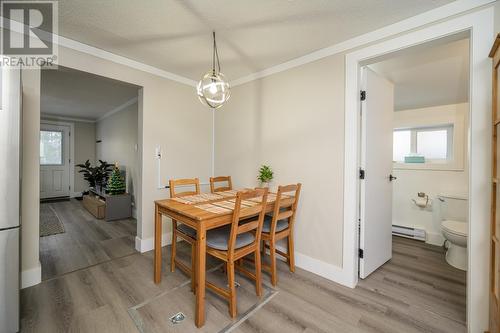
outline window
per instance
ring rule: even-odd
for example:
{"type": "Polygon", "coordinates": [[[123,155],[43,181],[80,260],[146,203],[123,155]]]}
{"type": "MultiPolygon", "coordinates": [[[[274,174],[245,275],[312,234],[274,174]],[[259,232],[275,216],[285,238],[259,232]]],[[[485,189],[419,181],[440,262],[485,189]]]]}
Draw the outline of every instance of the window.
{"type": "Polygon", "coordinates": [[[40,165],[63,165],[63,159],[62,155],[63,149],[63,133],[60,131],[49,131],[42,130],[40,133],[40,165]]]}
{"type": "Polygon", "coordinates": [[[411,156],[416,155],[425,157],[426,163],[443,163],[448,162],[452,159],[453,151],[453,125],[445,125],[436,127],[426,127],[403,129],[398,129],[394,130],[393,143],[393,161],[396,162],[404,163],[406,156],[411,156]]]}
{"type": "Polygon", "coordinates": [[[393,147],[393,161],[404,161],[404,157],[411,154],[411,130],[394,130],[393,147]]]}

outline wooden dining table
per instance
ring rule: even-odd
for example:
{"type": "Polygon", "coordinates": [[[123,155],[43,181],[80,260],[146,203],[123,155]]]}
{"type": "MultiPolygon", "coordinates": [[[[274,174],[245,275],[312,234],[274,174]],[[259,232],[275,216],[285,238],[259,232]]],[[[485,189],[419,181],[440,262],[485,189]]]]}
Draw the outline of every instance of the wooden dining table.
{"type": "MultiPolygon", "coordinates": [[[[206,281],[206,235],[208,230],[231,224],[233,211],[230,207],[230,202],[235,200],[236,195],[236,191],[232,191],[220,192],[223,194],[201,194],[188,197],[174,198],[155,201],[155,235],[154,258],[154,283],[161,283],[162,259],[162,246],[161,242],[162,236],[162,216],[165,216],[184,224],[196,230],[197,234],[196,245],[196,253],[195,288],[196,305],[195,314],[195,323],[197,327],[202,327],[205,322],[205,303],[206,281]],[[191,199],[194,201],[190,202],[186,199],[191,199]]],[[[270,212],[273,210],[275,194],[271,193],[268,197],[266,208],[266,212],[270,212]]],[[[293,198],[282,200],[282,202],[285,206],[288,199],[291,206],[293,198]]]]}

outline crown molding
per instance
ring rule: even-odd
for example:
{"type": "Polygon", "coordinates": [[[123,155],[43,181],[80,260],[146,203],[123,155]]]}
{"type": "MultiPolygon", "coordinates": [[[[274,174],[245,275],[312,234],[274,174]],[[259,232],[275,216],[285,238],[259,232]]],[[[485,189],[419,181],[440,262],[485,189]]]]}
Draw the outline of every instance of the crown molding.
{"type": "Polygon", "coordinates": [[[84,53],[104,59],[142,71],[180,83],[196,88],[197,82],[188,78],[178,75],[138,61],[133,60],[129,58],[106,51],[105,50],[64,37],[58,35],[58,45],[84,53]]]}
{"type": "Polygon", "coordinates": [[[486,6],[495,2],[497,0],[458,0],[453,2],[398,22],[359,36],[344,41],[283,63],[237,79],[230,82],[231,86],[234,87],[306,64],[368,44],[430,24],[486,6]]]}
{"type": "Polygon", "coordinates": [[[102,120],[111,116],[117,113],[122,111],[127,108],[127,107],[137,103],[138,101],[138,97],[134,97],[121,105],[107,112],[102,116],[97,119],[96,122],[102,121],[102,120]]]}
{"type": "Polygon", "coordinates": [[[94,123],[97,121],[95,120],[90,119],[75,117],[70,117],[53,114],[41,112],[41,119],[63,121],[77,122],[90,123],[94,123]]]}
{"type": "MultiPolygon", "coordinates": [[[[180,83],[194,87],[196,87],[197,82],[188,78],[158,68],[108,51],[68,38],[53,33],[51,34],[54,43],[60,46],[74,50],[93,56],[132,68],[171,80],[180,83]]],[[[8,21],[11,30],[24,35],[24,25],[22,23],[1,17],[4,29],[8,21]]]]}
{"type": "MultiPolygon", "coordinates": [[[[230,82],[233,87],[240,85],[274,74],[281,72],[340,53],[402,33],[457,15],[489,5],[493,4],[496,0],[457,0],[453,2],[370,32],[313,52],[291,60],[245,76],[230,82]]],[[[116,63],[174,81],[194,87],[196,87],[197,82],[190,79],[126,57],[109,52],[99,48],[58,35],[53,34],[55,40],[58,45],[107,60],[116,63]]],[[[13,31],[23,33],[22,25],[18,22],[15,22],[13,31]]],[[[3,18],[4,21],[8,20],[3,18]]]]}

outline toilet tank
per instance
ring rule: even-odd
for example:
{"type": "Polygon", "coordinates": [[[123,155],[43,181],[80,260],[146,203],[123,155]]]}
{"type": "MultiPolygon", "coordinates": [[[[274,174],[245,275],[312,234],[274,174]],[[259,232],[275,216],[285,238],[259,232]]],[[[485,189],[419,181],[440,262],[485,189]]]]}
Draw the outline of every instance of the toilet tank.
{"type": "Polygon", "coordinates": [[[468,199],[466,195],[444,194],[438,195],[440,207],[440,220],[449,220],[462,221],[467,222],[468,218],[468,199]]]}

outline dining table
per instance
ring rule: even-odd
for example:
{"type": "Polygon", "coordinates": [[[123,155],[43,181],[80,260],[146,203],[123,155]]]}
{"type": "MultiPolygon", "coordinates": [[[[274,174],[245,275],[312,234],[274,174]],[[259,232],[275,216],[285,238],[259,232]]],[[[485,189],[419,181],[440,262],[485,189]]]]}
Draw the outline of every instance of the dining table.
{"type": "MultiPolygon", "coordinates": [[[[227,191],[212,193],[206,193],[166,199],[155,201],[155,228],[154,251],[154,282],[157,284],[161,282],[162,262],[162,224],[163,216],[184,224],[196,230],[196,255],[195,278],[195,323],[198,328],[205,324],[205,304],[206,282],[206,239],[207,231],[212,229],[231,224],[237,190],[229,190],[227,191]]],[[[276,193],[269,193],[265,209],[267,213],[272,212],[276,197],[276,193]]],[[[291,205],[294,202],[292,196],[281,200],[283,206],[291,205]]]]}

